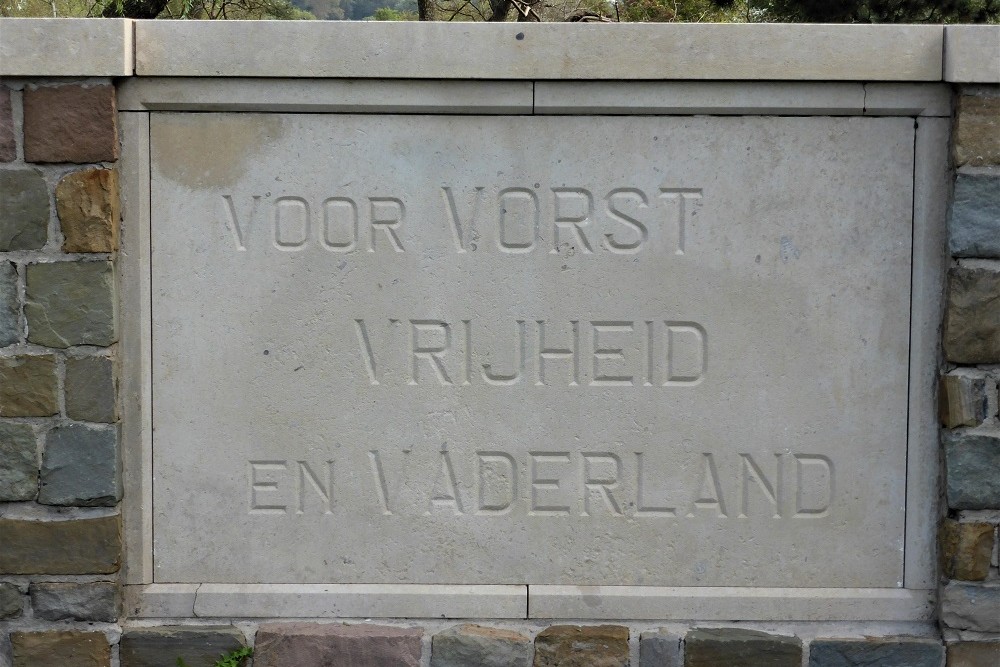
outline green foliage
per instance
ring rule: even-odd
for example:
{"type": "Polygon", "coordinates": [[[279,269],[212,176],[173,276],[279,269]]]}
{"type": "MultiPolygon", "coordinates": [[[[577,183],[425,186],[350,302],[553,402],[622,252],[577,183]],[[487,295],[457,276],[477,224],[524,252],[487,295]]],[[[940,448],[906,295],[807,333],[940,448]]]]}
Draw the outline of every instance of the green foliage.
{"type": "MultiPolygon", "coordinates": [[[[709,0],[618,0],[617,17],[624,22],[731,22],[734,17],[732,9],[724,9],[709,0]]],[[[616,16],[613,9],[609,15],[616,16]]]]}
{"type": "Polygon", "coordinates": [[[718,8],[735,12],[747,21],[848,23],[1000,23],[1000,0],[710,0],[718,8]]]}
{"type": "MultiPolygon", "coordinates": [[[[253,649],[249,647],[242,647],[222,656],[214,663],[213,667],[242,667],[245,661],[253,655],[253,649]]],[[[177,667],[188,667],[184,660],[178,656],[176,661],[177,667]]]]}
{"type": "Polygon", "coordinates": [[[380,21],[413,21],[418,19],[415,13],[409,12],[403,12],[390,7],[383,7],[376,10],[371,20],[380,21]]]}

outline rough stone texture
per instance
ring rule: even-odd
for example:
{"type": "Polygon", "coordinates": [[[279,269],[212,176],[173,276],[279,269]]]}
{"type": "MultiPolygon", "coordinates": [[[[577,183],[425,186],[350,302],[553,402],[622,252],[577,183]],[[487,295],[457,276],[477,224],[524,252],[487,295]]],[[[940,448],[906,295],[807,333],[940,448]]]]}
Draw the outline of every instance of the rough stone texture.
{"type": "Polygon", "coordinates": [[[0,251],[39,249],[45,245],[48,237],[48,227],[50,215],[50,200],[47,186],[40,172],[34,169],[0,170],[0,251]]]}
{"type": "Polygon", "coordinates": [[[7,423],[0,422],[0,501],[28,501],[34,499],[38,489],[38,469],[36,440],[31,426],[27,424],[7,423]]]}
{"type": "Polygon", "coordinates": [[[285,667],[289,665],[322,665],[326,667],[417,667],[420,662],[422,629],[367,625],[353,625],[298,623],[262,624],[258,630],[255,642],[254,667],[285,667]]]}
{"type": "Polygon", "coordinates": [[[942,438],[945,450],[947,498],[949,507],[953,509],[1000,509],[1000,436],[970,433],[944,432],[942,438]]]}
{"type": "Polygon", "coordinates": [[[116,341],[114,323],[115,305],[114,273],[110,262],[63,262],[44,264],[32,264],[27,267],[25,315],[28,323],[28,340],[37,344],[60,348],[83,344],[88,345],[107,346],[116,341]]]}
{"type": "Polygon", "coordinates": [[[627,627],[614,625],[586,626],[557,625],[549,627],[538,634],[535,640],[534,667],[627,667],[629,660],[628,644],[629,632],[627,627]]]}
{"type": "Polygon", "coordinates": [[[245,645],[243,633],[233,626],[221,625],[217,626],[166,626],[129,629],[124,632],[120,644],[120,667],[176,667],[178,658],[182,658],[189,667],[212,667],[221,654],[228,653],[245,645]]]}
{"type": "Polygon", "coordinates": [[[1000,97],[992,97],[964,95],[959,98],[954,135],[954,154],[956,166],[968,165],[977,166],[1000,164],[1000,97]]]}
{"type": "Polygon", "coordinates": [[[0,417],[38,417],[55,415],[59,412],[58,397],[58,384],[55,357],[51,355],[27,355],[0,358],[0,417]]]}
{"type": "Polygon", "coordinates": [[[948,645],[947,650],[947,667],[995,667],[1000,664],[1000,640],[990,642],[959,642],[948,645]]]}
{"type": "Polygon", "coordinates": [[[6,619],[15,618],[21,616],[23,612],[23,598],[17,586],[11,583],[0,582],[0,619],[6,619]]]}
{"type": "Polygon", "coordinates": [[[0,260],[0,348],[18,342],[21,334],[21,328],[19,318],[19,310],[17,283],[18,278],[15,264],[0,260]]]}
{"type": "Polygon", "coordinates": [[[122,489],[118,461],[118,427],[92,427],[81,424],[70,424],[52,429],[46,437],[41,470],[38,501],[43,504],[78,506],[113,506],[121,499],[122,489]]]}
{"type": "Polygon", "coordinates": [[[111,649],[103,632],[53,631],[51,632],[11,632],[10,638],[13,649],[13,667],[111,667],[111,649]]]}
{"type": "Polygon", "coordinates": [[[52,621],[66,620],[112,622],[116,621],[118,603],[116,583],[112,582],[95,582],[91,583],[33,583],[28,587],[34,617],[52,621]]]}
{"type": "Polygon", "coordinates": [[[119,516],[63,521],[36,521],[0,518],[0,535],[4,535],[4,548],[0,550],[0,574],[108,574],[116,572],[120,564],[121,532],[119,516]]]}
{"type": "MultiPolygon", "coordinates": [[[[958,257],[976,257],[995,258],[1000,257],[1000,174],[971,174],[959,173],[956,178],[948,226],[949,246],[951,254],[958,257]]],[[[1000,125],[996,129],[1000,133],[1000,125]]]]}
{"type": "Polygon", "coordinates": [[[685,667],[716,667],[722,665],[729,667],[802,667],[802,643],[798,638],[774,635],[758,631],[733,628],[721,629],[696,629],[688,632],[685,638],[685,667]]]}
{"type": "Polygon", "coordinates": [[[949,582],[941,590],[941,620],[944,625],[951,628],[981,632],[1000,632],[1000,587],[997,583],[987,584],[970,584],[958,582],[949,582]]]}
{"type": "Polygon", "coordinates": [[[939,385],[939,416],[943,425],[949,428],[955,428],[961,426],[977,426],[985,419],[987,406],[986,379],[957,375],[946,375],[941,378],[939,385]]]}
{"type": "Polygon", "coordinates": [[[946,356],[949,361],[961,364],[1000,363],[1000,272],[986,269],[971,269],[958,267],[950,270],[943,341],[946,356]]]}
{"type": "Polygon", "coordinates": [[[116,386],[114,376],[114,365],[111,359],[104,357],[67,358],[65,365],[65,406],[66,414],[69,418],[82,421],[110,423],[116,421],[116,386]]]}
{"type": "Polygon", "coordinates": [[[941,523],[940,533],[942,573],[948,578],[973,581],[980,581],[986,578],[989,572],[990,563],[994,542],[995,527],[988,523],[962,523],[947,519],[941,523]]]}
{"type": "Polygon", "coordinates": [[[898,639],[858,640],[813,640],[810,645],[809,660],[809,667],[940,667],[944,657],[944,647],[936,641],[902,638],[898,639]]]}
{"type": "Polygon", "coordinates": [[[454,627],[436,634],[432,639],[431,667],[528,667],[531,662],[531,639],[525,635],[512,631],[469,624],[454,627]]]}
{"type": "Polygon", "coordinates": [[[639,667],[681,667],[683,663],[683,641],[680,636],[663,630],[642,632],[640,636],[639,661],[639,667]]]}
{"type": "Polygon", "coordinates": [[[8,88],[0,86],[0,162],[7,163],[16,159],[16,141],[13,122],[11,99],[11,94],[8,88]]]}
{"type": "Polygon", "coordinates": [[[64,239],[62,249],[66,252],[113,252],[117,250],[120,212],[118,176],[115,170],[93,168],[71,173],[61,179],[55,193],[57,210],[64,239]]]}
{"type": "Polygon", "coordinates": [[[78,84],[57,87],[37,88],[26,87],[23,94],[24,124],[24,153],[26,162],[60,162],[83,163],[113,161],[119,157],[115,95],[114,86],[102,85],[86,88],[78,84]]]}

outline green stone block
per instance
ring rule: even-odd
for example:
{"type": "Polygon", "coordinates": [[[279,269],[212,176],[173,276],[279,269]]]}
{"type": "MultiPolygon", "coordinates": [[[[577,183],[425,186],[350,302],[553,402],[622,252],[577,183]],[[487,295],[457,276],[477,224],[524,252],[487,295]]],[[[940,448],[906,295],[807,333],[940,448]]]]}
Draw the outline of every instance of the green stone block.
{"type": "Polygon", "coordinates": [[[0,251],[39,249],[45,245],[48,237],[48,227],[50,215],[50,203],[48,187],[40,171],[32,169],[0,170],[0,251]]]}
{"type": "Polygon", "coordinates": [[[63,262],[28,265],[26,273],[26,296],[25,313],[28,324],[28,342],[57,348],[66,348],[73,345],[108,346],[116,341],[115,322],[115,282],[112,262],[100,261],[96,262],[63,262]]]}
{"type": "Polygon", "coordinates": [[[24,424],[0,422],[0,501],[29,501],[34,499],[37,493],[38,481],[38,467],[36,451],[36,439],[30,425],[24,424]]]}

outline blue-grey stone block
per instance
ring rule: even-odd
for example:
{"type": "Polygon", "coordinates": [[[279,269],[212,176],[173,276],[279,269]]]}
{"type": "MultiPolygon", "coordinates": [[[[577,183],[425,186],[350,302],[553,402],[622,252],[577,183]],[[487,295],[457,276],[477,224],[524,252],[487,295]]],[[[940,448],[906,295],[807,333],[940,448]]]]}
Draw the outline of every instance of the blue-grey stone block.
{"type": "Polygon", "coordinates": [[[947,497],[949,507],[953,509],[1000,509],[1000,437],[992,435],[955,432],[944,432],[943,439],[945,452],[947,497]]]}
{"type": "Polygon", "coordinates": [[[1000,175],[974,174],[963,174],[959,173],[956,180],[948,228],[949,246],[952,256],[963,257],[1000,258],[1000,175]]]}
{"type": "Polygon", "coordinates": [[[114,506],[122,494],[118,457],[119,431],[117,427],[91,427],[77,424],[53,428],[47,435],[44,451],[38,502],[51,505],[82,506],[114,506]]]}
{"type": "Polygon", "coordinates": [[[944,646],[935,640],[928,640],[913,638],[894,638],[870,640],[863,639],[853,640],[815,640],[810,644],[809,667],[941,667],[944,659],[944,646]]]}
{"type": "Polygon", "coordinates": [[[18,278],[15,265],[5,261],[0,261],[0,348],[18,342],[21,332],[19,317],[19,309],[17,283],[18,278]]]}

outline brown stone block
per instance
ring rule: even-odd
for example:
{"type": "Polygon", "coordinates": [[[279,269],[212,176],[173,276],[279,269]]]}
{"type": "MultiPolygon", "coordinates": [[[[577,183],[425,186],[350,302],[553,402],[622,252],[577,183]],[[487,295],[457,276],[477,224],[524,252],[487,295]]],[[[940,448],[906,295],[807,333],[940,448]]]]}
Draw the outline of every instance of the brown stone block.
{"type": "Polygon", "coordinates": [[[956,165],[982,166],[1000,164],[1000,97],[986,97],[965,95],[960,97],[957,111],[954,138],[954,154],[956,165]]]}
{"type": "Polygon", "coordinates": [[[67,85],[58,87],[26,88],[23,94],[24,124],[24,152],[26,161],[46,163],[60,162],[81,163],[114,161],[118,159],[117,117],[114,87],[109,85],[89,87],[67,85]]]}
{"type": "Polygon", "coordinates": [[[948,360],[959,364],[1000,363],[1000,272],[987,269],[973,269],[958,267],[950,270],[943,338],[944,351],[948,360]]]}
{"type": "Polygon", "coordinates": [[[56,375],[55,357],[51,355],[21,356],[0,358],[0,417],[38,417],[55,415],[59,412],[58,397],[58,381],[56,375]]]}
{"type": "Polygon", "coordinates": [[[64,240],[62,248],[64,252],[115,252],[118,247],[118,224],[120,215],[119,189],[117,171],[95,168],[70,173],[61,179],[56,189],[56,203],[64,240]]]}
{"type": "Polygon", "coordinates": [[[736,628],[704,629],[699,628],[691,631],[685,636],[685,667],[801,667],[803,652],[801,642],[798,638],[774,635],[763,632],[736,628]]]}
{"type": "Polygon", "coordinates": [[[973,581],[982,581],[988,576],[994,541],[995,527],[987,523],[962,523],[948,519],[942,522],[940,530],[941,564],[943,574],[948,578],[973,581]]]}
{"type": "Polygon", "coordinates": [[[0,518],[0,533],[3,537],[3,547],[0,551],[0,574],[109,574],[118,571],[120,565],[121,547],[121,530],[119,516],[61,521],[34,521],[0,518]]]}
{"type": "Polygon", "coordinates": [[[958,642],[949,645],[947,651],[947,667],[995,667],[1000,664],[1000,640],[989,642],[958,642]]]}
{"type": "Polygon", "coordinates": [[[55,632],[12,632],[10,636],[13,652],[13,667],[109,667],[111,663],[111,652],[109,644],[104,634],[99,632],[57,631],[55,632]]]}
{"type": "Polygon", "coordinates": [[[16,141],[13,120],[10,90],[5,87],[0,87],[0,162],[8,163],[16,160],[16,141]]]}
{"type": "Polygon", "coordinates": [[[941,377],[939,385],[939,417],[943,425],[948,428],[954,428],[962,426],[977,426],[985,420],[987,403],[985,378],[978,378],[952,374],[941,377]]]}
{"type": "Polygon", "coordinates": [[[322,665],[326,667],[417,667],[420,663],[422,629],[369,625],[353,625],[301,623],[261,624],[256,636],[254,655],[254,667],[287,667],[293,665],[322,665]]]}
{"type": "Polygon", "coordinates": [[[535,641],[534,667],[626,667],[629,663],[629,650],[628,646],[629,632],[627,627],[614,625],[584,626],[561,625],[548,627],[537,635],[535,641]]]}

